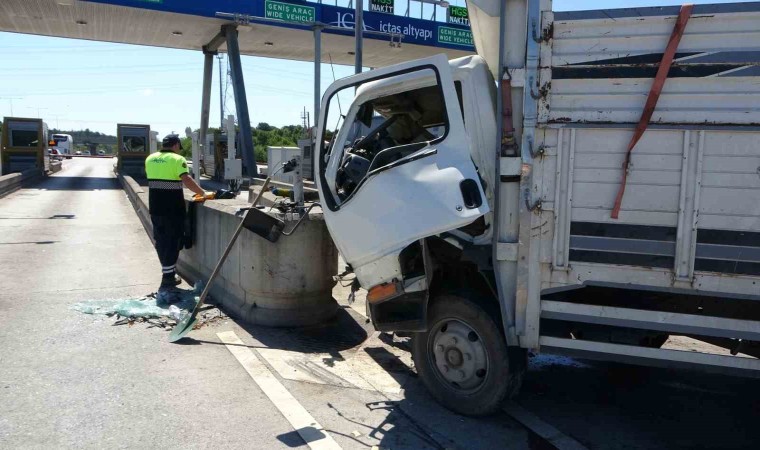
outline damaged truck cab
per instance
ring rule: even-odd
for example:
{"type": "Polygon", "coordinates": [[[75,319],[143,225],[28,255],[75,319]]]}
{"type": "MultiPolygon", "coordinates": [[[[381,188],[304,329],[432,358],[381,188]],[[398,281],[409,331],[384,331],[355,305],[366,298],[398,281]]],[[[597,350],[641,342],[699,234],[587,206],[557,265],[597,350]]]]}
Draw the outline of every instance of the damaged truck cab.
{"type": "Polygon", "coordinates": [[[325,95],[324,123],[318,180],[328,226],[342,255],[354,270],[361,285],[369,290],[369,308],[373,322],[378,330],[419,331],[426,329],[425,313],[429,295],[440,260],[451,257],[448,252],[460,253],[477,242],[490,244],[494,162],[490,156],[495,145],[495,83],[482,59],[476,55],[449,62],[440,56],[349,77],[334,84],[325,95]],[[341,94],[353,100],[344,118],[340,105],[341,94]],[[325,130],[336,120],[341,123],[329,136],[325,130]],[[439,251],[445,253],[439,258],[433,256],[439,251]],[[487,115],[481,114],[484,108],[492,112],[487,115]]]}
{"type": "MultiPolygon", "coordinates": [[[[487,377],[489,352],[478,334],[489,333],[500,337],[496,288],[491,262],[492,216],[495,183],[496,111],[496,84],[483,59],[476,55],[447,62],[443,55],[437,56],[349,77],[332,84],[323,97],[323,121],[319,130],[320,154],[317,180],[327,225],[340,252],[353,269],[361,286],[367,289],[367,310],[376,329],[384,331],[426,333],[436,319],[434,304],[457,303],[456,294],[479,299],[495,314],[485,320],[485,330],[464,322],[453,323],[430,339],[414,339],[424,347],[415,353],[415,360],[431,351],[440,355],[437,372],[452,370],[444,382],[476,391],[487,377]]],[[[473,397],[473,408],[490,407],[487,397],[473,397]]],[[[503,381],[496,370],[491,384],[503,381]]],[[[505,346],[503,337],[489,340],[505,346]]],[[[494,392],[484,391],[489,398],[494,392]]]]}

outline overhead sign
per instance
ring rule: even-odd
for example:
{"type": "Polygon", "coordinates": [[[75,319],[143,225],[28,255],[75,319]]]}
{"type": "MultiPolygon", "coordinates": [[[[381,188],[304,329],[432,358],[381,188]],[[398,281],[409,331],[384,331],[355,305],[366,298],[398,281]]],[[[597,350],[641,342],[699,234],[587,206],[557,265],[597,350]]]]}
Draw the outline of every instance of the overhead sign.
{"type": "Polygon", "coordinates": [[[447,21],[448,23],[466,26],[470,27],[468,12],[466,7],[453,6],[449,6],[447,10],[447,21]]]}
{"type": "Polygon", "coordinates": [[[370,0],[370,12],[377,12],[389,14],[394,14],[394,0],[370,0]]]}
{"type": "MultiPolygon", "coordinates": [[[[402,36],[401,43],[405,43],[455,48],[474,51],[472,34],[469,28],[459,27],[455,25],[450,26],[437,22],[410,18],[402,16],[373,14],[374,15],[364,14],[364,30],[375,31],[397,34],[402,36]]],[[[354,22],[354,12],[350,9],[323,4],[321,8],[321,16],[323,21],[331,25],[346,28],[348,32],[353,30],[354,22]]],[[[375,38],[372,34],[366,37],[375,38]]]]}
{"type": "MultiPolygon", "coordinates": [[[[319,3],[309,3],[297,0],[280,1],[274,0],[85,0],[89,2],[136,7],[160,11],[215,18],[217,12],[235,13],[253,16],[252,22],[256,22],[256,17],[267,19],[275,19],[285,22],[277,25],[284,27],[303,28],[302,24],[320,22],[346,29],[324,29],[324,34],[352,35],[354,26],[354,9],[319,3]]],[[[401,43],[432,46],[467,51],[474,51],[472,36],[468,26],[463,24],[469,24],[465,8],[447,8],[449,24],[370,10],[364,13],[364,29],[368,31],[377,31],[402,35],[401,43]]],[[[389,40],[389,37],[375,34],[366,34],[365,39],[389,40]]],[[[392,0],[370,0],[374,4],[392,6],[392,0]]]]}
{"type": "Polygon", "coordinates": [[[471,31],[441,26],[438,30],[438,42],[441,43],[473,47],[473,39],[471,31]]]}
{"type": "Polygon", "coordinates": [[[282,20],[289,22],[311,23],[315,21],[315,7],[306,6],[271,0],[265,0],[265,17],[268,18],[282,20]]]}

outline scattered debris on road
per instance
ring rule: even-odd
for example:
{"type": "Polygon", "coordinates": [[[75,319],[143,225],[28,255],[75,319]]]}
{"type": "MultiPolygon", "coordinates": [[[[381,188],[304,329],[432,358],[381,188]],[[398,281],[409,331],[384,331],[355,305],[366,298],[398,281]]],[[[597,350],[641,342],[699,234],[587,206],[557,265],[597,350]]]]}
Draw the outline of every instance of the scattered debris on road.
{"type": "MultiPolygon", "coordinates": [[[[161,291],[137,298],[105,300],[93,300],[76,303],[72,308],[82,313],[96,315],[105,315],[116,319],[112,326],[125,325],[132,326],[136,323],[146,323],[148,328],[161,328],[169,331],[194,307],[203,288],[203,284],[199,283],[192,290],[176,289],[161,291]]],[[[205,311],[201,316],[198,327],[227,318],[220,310],[214,311],[205,311]]]]}
{"type": "Polygon", "coordinates": [[[117,315],[128,318],[141,318],[148,319],[166,317],[177,319],[173,316],[182,310],[190,310],[195,306],[202,284],[197,284],[193,290],[175,289],[160,292],[137,298],[106,300],[93,300],[77,303],[72,308],[86,314],[101,314],[109,316],[117,315]]]}

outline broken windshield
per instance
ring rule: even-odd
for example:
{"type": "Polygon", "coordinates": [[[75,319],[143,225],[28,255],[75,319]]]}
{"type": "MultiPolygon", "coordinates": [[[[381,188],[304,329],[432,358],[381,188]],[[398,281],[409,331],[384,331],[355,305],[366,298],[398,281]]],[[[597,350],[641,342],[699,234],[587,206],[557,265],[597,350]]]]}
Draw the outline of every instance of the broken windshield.
{"type": "MultiPolygon", "coordinates": [[[[378,169],[386,168],[416,153],[444,136],[448,132],[446,111],[443,97],[432,70],[424,70],[417,74],[410,74],[413,78],[391,84],[389,89],[378,86],[359,87],[359,99],[366,98],[362,103],[355,102],[348,113],[339,117],[339,125],[333,133],[328,155],[324,159],[329,166],[336,167],[332,180],[339,200],[346,200],[370,173],[378,169]]],[[[339,105],[340,92],[353,91],[355,86],[345,88],[334,95],[330,104],[339,105]]]]}

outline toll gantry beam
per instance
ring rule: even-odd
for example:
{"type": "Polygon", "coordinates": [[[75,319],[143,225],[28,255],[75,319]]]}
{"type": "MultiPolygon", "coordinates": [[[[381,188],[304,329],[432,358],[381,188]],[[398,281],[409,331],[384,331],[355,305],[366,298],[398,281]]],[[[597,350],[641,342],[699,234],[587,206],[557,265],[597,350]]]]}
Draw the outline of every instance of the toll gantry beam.
{"type": "MultiPolygon", "coordinates": [[[[204,66],[201,117],[199,138],[202,149],[205,144],[208,131],[210,110],[211,87],[213,68],[213,58],[218,52],[219,47],[226,43],[232,78],[233,91],[240,134],[240,150],[245,170],[244,175],[250,177],[258,176],[250,119],[238,40],[237,24],[222,25],[220,32],[207,44],[203,47],[204,59],[204,66]]],[[[228,139],[235,139],[235,136],[228,136],[228,139]]]]}

